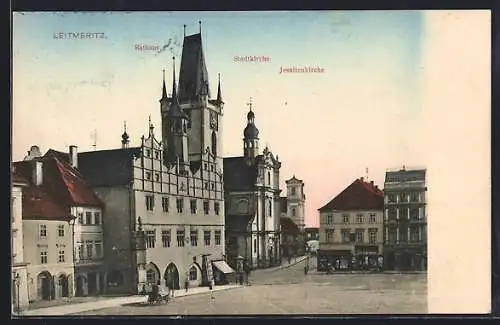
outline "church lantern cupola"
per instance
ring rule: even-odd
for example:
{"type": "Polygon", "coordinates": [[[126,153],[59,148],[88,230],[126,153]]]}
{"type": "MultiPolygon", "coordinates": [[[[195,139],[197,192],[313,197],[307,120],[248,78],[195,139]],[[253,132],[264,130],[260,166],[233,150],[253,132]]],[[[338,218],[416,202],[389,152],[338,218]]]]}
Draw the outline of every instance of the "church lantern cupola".
{"type": "Polygon", "coordinates": [[[122,134],[122,138],[121,142],[122,144],[122,148],[128,148],[129,146],[129,136],[126,129],[126,122],[124,122],[124,133],[122,134]]]}
{"type": "Polygon", "coordinates": [[[248,103],[249,109],[247,116],[247,125],[244,130],[244,140],[243,138],[244,146],[244,156],[247,163],[253,163],[258,154],[259,150],[259,143],[258,145],[259,140],[258,135],[259,137],[259,131],[255,125],[255,115],[252,109],[252,98],[250,98],[250,102],[248,103]]]}

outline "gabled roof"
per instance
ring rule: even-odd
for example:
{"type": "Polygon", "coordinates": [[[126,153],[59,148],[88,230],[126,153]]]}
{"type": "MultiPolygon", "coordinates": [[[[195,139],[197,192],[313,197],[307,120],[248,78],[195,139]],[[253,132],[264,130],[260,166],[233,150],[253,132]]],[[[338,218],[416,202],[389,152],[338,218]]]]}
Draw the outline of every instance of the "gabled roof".
{"type": "Polygon", "coordinates": [[[205,94],[210,98],[207,67],[206,66],[203,51],[201,33],[200,33],[184,37],[184,39],[179,78],[179,101],[181,102],[195,98],[199,95],[205,94]]]}
{"type": "Polygon", "coordinates": [[[320,211],[335,210],[343,211],[358,210],[383,210],[384,204],[384,197],[383,192],[372,183],[368,183],[361,179],[356,179],[355,181],[329,202],[318,210],[320,211]]]}
{"type": "Polygon", "coordinates": [[[54,220],[71,220],[69,207],[65,207],[52,196],[46,192],[46,188],[42,186],[38,187],[34,186],[30,186],[23,190],[22,209],[22,218],[25,219],[54,220]]]}
{"type": "MultiPolygon", "coordinates": [[[[106,150],[91,151],[78,153],[78,170],[88,184],[94,187],[103,186],[121,186],[130,184],[132,180],[132,163],[133,157],[139,157],[141,153],[141,147],[133,147],[131,148],[126,148],[106,150]]],[[[61,161],[69,162],[69,154],[50,149],[44,156],[55,156],[61,161]]]]}
{"type": "Polygon", "coordinates": [[[24,161],[14,163],[16,167],[23,177],[30,180],[30,187],[42,188],[35,193],[44,193],[50,197],[65,209],[71,206],[83,206],[102,207],[103,203],[97,196],[91,187],[85,181],[79,172],[68,164],[61,161],[55,157],[47,156],[36,160],[42,162],[42,168],[43,174],[41,186],[35,186],[32,181],[31,176],[32,175],[35,161],[24,161]]]}
{"type": "Polygon", "coordinates": [[[256,165],[248,165],[243,157],[233,157],[229,158],[223,158],[223,166],[224,174],[223,172],[224,184],[225,190],[230,191],[249,191],[254,190],[257,177],[257,170],[256,165]]]}

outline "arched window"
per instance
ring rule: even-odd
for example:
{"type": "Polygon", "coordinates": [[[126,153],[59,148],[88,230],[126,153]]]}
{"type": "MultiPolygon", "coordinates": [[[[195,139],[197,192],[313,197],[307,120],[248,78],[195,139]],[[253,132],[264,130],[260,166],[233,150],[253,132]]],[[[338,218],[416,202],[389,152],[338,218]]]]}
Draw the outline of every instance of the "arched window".
{"type": "Polygon", "coordinates": [[[197,280],[198,271],[196,266],[194,265],[190,268],[189,273],[189,279],[190,281],[194,281],[197,280]]]}
{"type": "Polygon", "coordinates": [[[271,175],[269,171],[268,173],[268,183],[270,186],[271,182],[271,175]]]}
{"type": "Polygon", "coordinates": [[[216,134],[213,130],[211,138],[212,142],[212,154],[215,156],[217,156],[217,141],[216,134]]]}
{"type": "Polygon", "coordinates": [[[296,209],[294,208],[292,208],[292,216],[295,217],[296,215],[296,209]]]}

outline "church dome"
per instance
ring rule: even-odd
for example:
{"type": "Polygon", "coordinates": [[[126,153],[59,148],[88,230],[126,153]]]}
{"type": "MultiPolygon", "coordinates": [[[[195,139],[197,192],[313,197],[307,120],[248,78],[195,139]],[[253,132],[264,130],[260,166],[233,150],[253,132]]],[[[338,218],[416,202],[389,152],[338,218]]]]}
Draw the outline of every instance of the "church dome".
{"type": "MultiPolygon", "coordinates": [[[[259,132],[259,131],[255,125],[253,124],[249,124],[245,127],[244,132],[244,137],[247,138],[258,138],[259,132]]],[[[252,113],[251,111],[249,114],[252,113]]]]}
{"type": "Polygon", "coordinates": [[[249,111],[247,115],[247,120],[250,120],[255,118],[255,116],[253,112],[254,111],[249,111]]]}

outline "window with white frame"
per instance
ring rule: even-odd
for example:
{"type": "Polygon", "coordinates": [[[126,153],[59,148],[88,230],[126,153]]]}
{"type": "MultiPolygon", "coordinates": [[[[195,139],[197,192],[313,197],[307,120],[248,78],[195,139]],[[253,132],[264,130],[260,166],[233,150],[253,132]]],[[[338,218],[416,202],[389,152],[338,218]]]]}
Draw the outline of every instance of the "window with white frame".
{"type": "Polygon", "coordinates": [[[102,240],[96,240],[94,241],[95,253],[96,257],[99,258],[103,256],[102,240]]]}
{"type": "Polygon", "coordinates": [[[191,246],[197,246],[197,244],[198,234],[196,230],[191,230],[190,233],[190,238],[191,246]]]}
{"type": "Polygon", "coordinates": [[[192,199],[191,201],[190,199],[190,209],[192,214],[196,214],[197,212],[197,203],[196,199],[192,199]]]}
{"type": "Polygon", "coordinates": [[[342,231],[341,229],[342,242],[346,243],[349,242],[350,242],[350,230],[348,229],[343,229],[342,231]]]}
{"type": "Polygon", "coordinates": [[[364,241],[364,233],[365,233],[364,229],[357,229],[355,230],[356,238],[356,242],[359,243],[363,243],[364,241]]]}
{"type": "Polygon", "coordinates": [[[92,259],[93,257],[93,242],[90,240],[85,242],[86,244],[86,249],[87,257],[88,259],[92,259]]]}
{"type": "Polygon", "coordinates": [[[376,215],[375,213],[371,213],[370,215],[369,213],[369,222],[372,223],[376,223],[376,215]]]}
{"type": "Polygon", "coordinates": [[[94,224],[99,225],[102,223],[101,217],[101,213],[97,211],[95,212],[94,213],[94,224]]]}
{"type": "Polygon", "coordinates": [[[47,236],[47,225],[41,224],[43,225],[39,225],[39,236],[41,239],[45,239],[47,236]]]}
{"type": "Polygon", "coordinates": [[[146,207],[148,211],[153,211],[154,207],[154,196],[152,195],[146,195],[145,198],[146,207]]]}
{"type": "Polygon", "coordinates": [[[48,252],[44,250],[40,252],[40,264],[47,264],[48,262],[48,252]]]}
{"type": "Polygon", "coordinates": [[[184,201],[183,198],[177,198],[176,201],[177,212],[180,213],[184,212],[183,211],[183,205],[184,201]]]}
{"type": "Polygon", "coordinates": [[[329,242],[333,242],[334,238],[334,229],[327,229],[326,232],[326,241],[329,242]]]}
{"type": "Polygon", "coordinates": [[[204,242],[205,246],[210,246],[211,242],[211,233],[208,229],[208,231],[204,231],[204,242]]]}
{"type": "Polygon", "coordinates": [[[170,230],[162,230],[162,235],[161,233],[162,239],[162,243],[163,247],[170,247],[171,241],[171,234],[170,230]]]}
{"type": "Polygon", "coordinates": [[[376,228],[372,228],[368,230],[369,244],[377,244],[377,234],[378,230],[376,228]]]}
{"type": "Polygon", "coordinates": [[[177,238],[177,246],[180,247],[184,247],[185,245],[185,231],[183,230],[177,230],[177,234],[176,232],[177,238]]]}
{"type": "Polygon", "coordinates": [[[328,215],[327,218],[327,224],[329,225],[333,224],[333,215],[328,215]]]}
{"type": "Polygon", "coordinates": [[[169,198],[167,197],[162,197],[162,206],[163,212],[168,212],[169,210],[169,198]]]}
{"type": "Polygon", "coordinates": [[[65,231],[64,224],[60,224],[59,226],[58,224],[58,237],[64,237],[65,235],[65,231]]]}
{"type": "Polygon", "coordinates": [[[364,215],[362,214],[357,214],[356,217],[356,223],[360,224],[363,223],[364,223],[364,215]]]}
{"type": "Polygon", "coordinates": [[[77,242],[76,253],[75,255],[78,256],[79,261],[84,259],[84,254],[83,243],[81,242],[77,242]]]}
{"type": "Polygon", "coordinates": [[[146,248],[154,248],[155,246],[155,238],[156,240],[155,230],[147,230],[146,233],[146,248]]]}
{"type": "Polygon", "coordinates": [[[214,202],[214,210],[216,215],[219,215],[220,205],[220,203],[218,202],[214,202]]]}
{"type": "Polygon", "coordinates": [[[87,225],[91,225],[92,223],[92,212],[88,211],[85,214],[85,224],[87,225]]]}
{"type": "Polygon", "coordinates": [[[217,246],[221,245],[221,232],[220,230],[216,230],[215,233],[215,243],[217,246]]]}
{"type": "Polygon", "coordinates": [[[65,261],[65,251],[63,250],[59,250],[58,253],[58,263],[64,263],[65,261]]]}
{"type": "Polygon", "coordinates": [[[349,224],[349,216],[350,215],[346,214],[344,215],[343,216],[343,223],[345,224],[349,224]]]}
{"type": "Polygon", "coordinates": [[[80,225],[84,224],[84,217],[83,219],[84,215],[83,212],[79,212],[78,215],[78,222],[80,225]]]}

